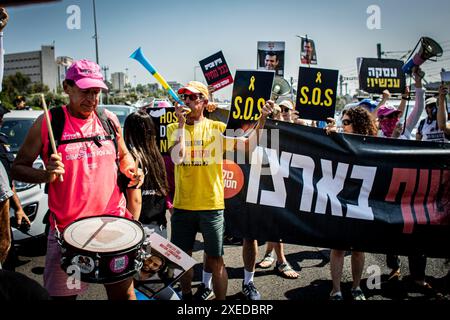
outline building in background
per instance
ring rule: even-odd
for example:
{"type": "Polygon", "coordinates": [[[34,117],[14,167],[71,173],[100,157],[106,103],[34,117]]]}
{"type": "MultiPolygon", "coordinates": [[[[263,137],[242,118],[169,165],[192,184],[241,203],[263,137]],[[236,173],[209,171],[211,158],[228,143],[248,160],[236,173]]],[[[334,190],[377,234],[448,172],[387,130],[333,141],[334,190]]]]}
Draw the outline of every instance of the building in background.
{"type": "Polygon", "coordinates": [[[149,92],[152,93],[153,93],[159,90],[159,85],[156,83],[150,83],[149,85],[148,83],[149,92]]]}
{"type": "Polygon", "coordinates": [[[178,91],[183,85],[181,83],[174,81],[169,81],[168,84],[174,91],[174,92],[178,92],[178,91]]]}
{"type": "Polygon", "coordinates": [[[62,87],[62,84],[65,79],[68,68],[72,65],[73,61],[73,59],[69,57],[66,56],[56,57],[57,70],[58,80],[58,85],[62,87]]]}
{"type": "Polygon", "coordinates": [[[55,58],[55,50],[54,46],[42,46],[40,51],[25,52],[21,53],[6,54],[4,57],[4,76],[14,75],[19,72],[29,77],[32,83],[41,83],[49,87],[50,91],[56,92],[58,84],[58,67],[55,58]]]}
{"type": "Polygon", "coordinates": [[[128,83],[128,79],[125,73],[121,72],[116,72],[111,74],[111,81],[113,89],[113,90],[117,91],[122,92],[124,91],[125,87],[128,83]]]}

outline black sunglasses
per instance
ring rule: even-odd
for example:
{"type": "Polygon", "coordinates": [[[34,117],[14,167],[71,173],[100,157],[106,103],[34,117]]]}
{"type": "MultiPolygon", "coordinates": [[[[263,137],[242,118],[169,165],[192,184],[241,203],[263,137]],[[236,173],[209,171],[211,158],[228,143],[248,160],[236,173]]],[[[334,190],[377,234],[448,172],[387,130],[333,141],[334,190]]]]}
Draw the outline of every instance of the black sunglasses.
{"type": "Polygon", "coordinates": [[[183,100],[186,100],[188,98],[192,101],[196,101],[197,99],[201,98],[201,95],[192,93],[190,94],[180,94],[180,98],[183,100]]]}
{"type": "Polygon", "coordinates": [[[345,126],[351,125],[352,123],[352,121],[348,119],[344,119],[343,121],[342,119],[342,124],[345,126]]]}

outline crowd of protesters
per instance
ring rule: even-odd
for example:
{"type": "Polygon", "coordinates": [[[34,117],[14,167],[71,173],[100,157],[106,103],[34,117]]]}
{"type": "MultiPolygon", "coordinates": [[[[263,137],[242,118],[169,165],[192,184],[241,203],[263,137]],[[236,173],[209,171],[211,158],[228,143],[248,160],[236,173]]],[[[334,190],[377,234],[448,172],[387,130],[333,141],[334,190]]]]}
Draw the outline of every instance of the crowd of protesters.
{"type": "MultiPolygon", "coordinates": [[[[78,219],[96,215],[114,215],[139,221],[148,229],[167,237],[167,223],[171,223],[171,241],[191,256],[197,232],[202,234],[204,243],[204,266],[202,283],[196,293],[192,293],[193,270],[188,270],[180,280],[182,300],[226,299],[228,278],[224,261],[225,205],[222,161],[214,161],[218,155],[208,154],[205,149],[214,141],[222,140],[223,151],[237,149],[241,141],[249,154],[249,139],[258,138],[267,118],[305,126],[309,122],[299,117],[292,100],[286,98],[266,101],[252,136],[235,140],[223,138],[225,123],[208,119],[205,115],[214,109],[210,105],[212,89],[197,81],[190,82],[177,91],[186,106],[175,105],[178,122],[168,125],[170,160],[160,154],[156,143],[158,132],[150,116],[145,111],[136,111],[125,120],[124,135],[116,116],[110,112],[100,115],[97,111],[101,90],[107,90],[100,68],[97,64],[87,60],[78,60],[69,68],[64,83],[64,91],[69,97],[69,105],[60,107],[65,122],[63,134],[75,138],[65,141],[65,145],[72,143],[76,146],[83,142],[90,157],[72,157],[73,153],[79,152],[78,147],[67,148],[60,144],[56,151],[49,150],[48,128],[43,116],[39,117],[30,130],[12,166],[12,178],[27,182],[48,184],[51,229],[48,241],[44,279],[45,293],[40,287],[35,290],[46,299],[49,295],[54,299],[74,299],[88,288],[85,283],[77,290],[67,288],[68,275],[60,268],[61,249],[56,240],[57,233],[78,219]],[[47,155],[45,169],[33,168],[33,162],[40,155],[47,155]],[[104,128],[103,117],[107,118],[114,130],[110,133],[104,128]],[[107,148],[109,156],[98,152],[99,147],[107,148]],[[169,208],[170,222],[165,218],[169,208]]],[[[450,140],[450,127],[445,99],[448,94],[448,86],[442,85],[437,96],[426,99],[419,67],[413,73],[415,84],[415,102],[412,110],[402,122],[406,105],[410,98],[410,88],[406,89],[398,109],[389,104],[390,93],[384,90],[380,102],[364,100],[342,112],[340,119],[329,118],[325,129],[328,135],[341,133],[404,139],[409,139],[416,128],[416,140],[446,142],[450,140]],[[424,108],[428,116],[419,122],[424,108]]],[[[243,239],[244,278],[241,291],[248,300],[258,300],[262,298],[254,282],[255,268],[274,268],[287,279],[295,279],[302,275],[293,269],[284,255],[282,242],[268,242],[263,259],[256,264],[258,242],[254,239],[243,239]]],[[[0,212],[1,216],[0,265],[4,262],[11,245],[11,234],[9,226],[9,204],[13,204],[19,224],[28,219],[21,208],[4,167],[0,163],[0,212]]],[[[341,281],[344,265],[345,251],[332,249],[330,254],[331,300],[343,300],[341,281]]],[[[360,285],[364,264],[364,252],[352,251],[351,258],[353,280],[351,294],[354,300],[366,300],[360,285]]],[[[132,277],[105,286],[109,299],[136,299],[132,277]]],[[[426,256],[409,257],[410,272],[415,283],[429,291],[434,290],[425,280],[426,256]]],[[[389,279],[400,276],[399,256],[387,255],[387,266],[392,269],[389,279]]],[[[26,99],[19,95],[14,101],[16,110],[27,110],[26,99]]],[[[0,51],[2,52],[2,31],[8,18],[3,8],[0,12],[4,22],[0,27],[0,51]]],[[[18,278],[2,271],[0,277],[18,278]]],[[[266,62],[269,70],[272,62],[266,62]]]]}

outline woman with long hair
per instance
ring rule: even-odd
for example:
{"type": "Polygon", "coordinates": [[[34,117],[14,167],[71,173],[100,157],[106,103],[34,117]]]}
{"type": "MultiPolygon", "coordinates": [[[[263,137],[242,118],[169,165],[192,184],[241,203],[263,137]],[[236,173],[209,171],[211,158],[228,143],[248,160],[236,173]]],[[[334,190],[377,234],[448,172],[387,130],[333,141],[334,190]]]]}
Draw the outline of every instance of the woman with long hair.
{"type": "Polygon", "coordinates": [[[166,213],[166,197],[169,190],[165,165],[164,160],[159,151],[156,141],[157,132],[153,121],[150,115],[143,111],[139,111],[129,115],[126,119],[124,125],[124,139],[132,155],[146,176],[140,190],[132,187],[126,190],[127,200],[127,208],[132,213],[134,218],[139,221],[146,227],[155,231],[165,237],[167,237],[166,224],[167,226],[166,213]]]}

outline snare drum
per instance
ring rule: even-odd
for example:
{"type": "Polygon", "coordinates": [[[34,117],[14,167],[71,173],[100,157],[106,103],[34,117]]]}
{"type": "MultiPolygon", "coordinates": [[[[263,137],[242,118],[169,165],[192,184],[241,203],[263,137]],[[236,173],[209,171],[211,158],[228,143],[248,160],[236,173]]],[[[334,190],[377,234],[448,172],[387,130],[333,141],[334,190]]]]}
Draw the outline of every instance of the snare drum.
{"type": "Polygon", "coordinates": [[[76,221],[67,226],[62,235],[60,243],[62,256],[61,261],[61,266],[65,272],[72,273],[78,269],[81,277],[81,281],[91,283],[112,283],[121,281],[133,275],[142,266],[142,257],[145,252],[144,244],[145,236],[141,223],[124,218],[115,216],[99,216],[84,218],[76,221]]]}

